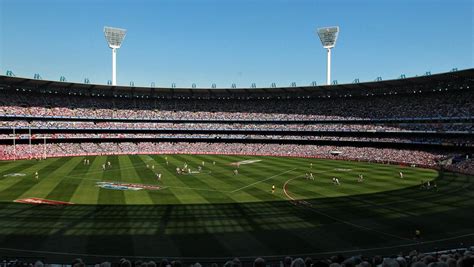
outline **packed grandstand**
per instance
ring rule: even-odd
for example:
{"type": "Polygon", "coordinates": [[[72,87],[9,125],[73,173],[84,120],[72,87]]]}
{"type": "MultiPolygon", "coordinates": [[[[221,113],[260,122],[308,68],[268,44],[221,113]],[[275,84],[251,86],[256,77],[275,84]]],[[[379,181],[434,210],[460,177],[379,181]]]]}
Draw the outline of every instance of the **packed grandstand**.
{"type": "Polygon", "coordinates": [[[68,83],[27,79],[4,76],[0,76],[0,158],[5,159],[52,157],[75,155],[135,154],[140,153],[157,154],[172,153],[195,154],[213,153],[218,154],[277,155],[343,159],[380,162],[387,162],[446,168],[472,173],[473,169],[470,158],[473,145],[474,101],[473,77],[474,69],[406,79],[335,86],[295,87],[263,89],[191,89],[122,87],[68,83]]]}

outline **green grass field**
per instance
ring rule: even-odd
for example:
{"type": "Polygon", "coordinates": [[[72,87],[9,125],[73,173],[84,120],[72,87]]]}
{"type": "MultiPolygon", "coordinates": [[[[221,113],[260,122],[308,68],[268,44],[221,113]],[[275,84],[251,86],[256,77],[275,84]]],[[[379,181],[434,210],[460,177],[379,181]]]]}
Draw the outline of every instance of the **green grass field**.
{"type": "Polygon", "coordinates": [[[435,170],[357,162],[296,158],[205,155],[130,155],[87,157],[91,164],[83,165],[84,157],[52,158],[42,161],[31,160],[0,162],[0,227],[0,251],[4,255],[42,256],[59,261],[72,259],[75,255],[91,259],[130,256],[143,258],[158,257],[190,257],[204,258],[242,256],[301,254],[322,255],[326,253],[363,251],[372,253],[420,247],[440,247],[461,242],[472,243],[474,237],[472,176],[449,173],[439,173],[435,170]],[[28,198],[36,198],[75,203],[60,206],[13,203],[28,198]],[[439,190],[419,190],[420,181],[435,180],[439,190]],[[177,175],[176,168],[185,164],[191,167],[192,173],[177,175]],[[412,240],[415,229],[422,230],[423,239],[421,243],[412,240]],[[256,160],[247,164],[241,163],[235,176],[233,163],[256,160]],[[145,187],[140,190],[124,190],[123,185],[145,187]],[[106,181],[122,188],[101,187],[106,181]],[[331,177],[338,177],[342,185],[333,185],[331,177]],[[305,173],[313,172],[314,180],[304,179],[305,173]],[[104,171],[101,166],[110,161],[112,166],[104,171]],[[364,175],[364,182],[356,181],[359,174],[364,175]],[[403,180],[399,176],[399,170],[405,174],[403,180]],[[162,173],[160,182],[155,173],[162,173]],[[202,170],[197,167],[203,163],[202,170]]]}

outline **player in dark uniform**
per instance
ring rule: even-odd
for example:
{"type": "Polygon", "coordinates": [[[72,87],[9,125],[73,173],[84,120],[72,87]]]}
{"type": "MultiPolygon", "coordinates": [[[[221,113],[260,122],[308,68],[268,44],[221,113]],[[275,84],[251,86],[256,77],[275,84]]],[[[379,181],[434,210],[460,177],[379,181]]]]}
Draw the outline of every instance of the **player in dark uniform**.
{"type": "Polygon", "coordinates": [[[421,238],[421,231],[418,229],[416,229],[415,232],[415,238],[416,240],[420,240],[421,238]]]}

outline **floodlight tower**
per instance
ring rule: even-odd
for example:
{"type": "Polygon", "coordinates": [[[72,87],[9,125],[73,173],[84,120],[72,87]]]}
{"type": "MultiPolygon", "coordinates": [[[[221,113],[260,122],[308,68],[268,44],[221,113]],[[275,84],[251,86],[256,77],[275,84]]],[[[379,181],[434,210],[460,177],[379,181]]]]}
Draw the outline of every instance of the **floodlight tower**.
{"type": "Polygon", "coordinates": [[[126,30],[124,29],[116,28],[105,26],[104,29],[104,34],[109,46],[112,50],[112,85],[116,86],[116,50],[121,47],[121,45],[126,34],[126,30]]]}
{"type": "Polygon", "coordinates": [[[327,85],[331,85],[331,49],[335,46],[339,31],[339,27],[337,26],[333,26],[331,27],[317,28],[317,33],[320,39],[323,46],[323,48],[327,48],[327,85]]]}

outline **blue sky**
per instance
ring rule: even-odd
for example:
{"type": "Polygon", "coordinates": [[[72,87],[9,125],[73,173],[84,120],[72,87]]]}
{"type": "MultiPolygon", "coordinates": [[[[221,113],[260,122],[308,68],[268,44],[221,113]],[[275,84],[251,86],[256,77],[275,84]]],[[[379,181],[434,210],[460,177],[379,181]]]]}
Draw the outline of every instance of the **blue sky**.
{"type": "Polygon", "coordinates": [[[384,79],[396,78],[402,73],[408,76],[422,75],[427,71],[434,73],[445,72],[455,67],[459,69],[473,68],[474,35],[473,31],[474,1],[470,0],[301,0],[129,0],[0,0],[0,71],[3,76],[7,70],[12,70],[16,76],[31,77],[37,72],[45,79],[57,80],[63,75],[68,81],[81,82],[86,76],[93,83],[105,84],[111,77],[111,53],[103,35],[103,25],[129,29],[122,47],[118,52],[117,67],[118,84],[127,86],[131,80],[138,86],[149,86],[152,81],[158,86],[169,86],[173,82],[179,87],[190,87],[193,82],[199,87],[210,87],[213,82],[219,87],[229,87],[233,82],[239,87],[248,87],[254,82],[260,87],[269,87],[273,81],[279,86],[287,86],[294,81],[299,85],[309,85],[313,80],[320,84],[325,84],[326,53],[314,31],[317,27],[339,25],[341,30],[333,56],[332,78],[341,83],[351,83],[356,77],[363,81],[372,81],[379,75],[384,79]]]}

